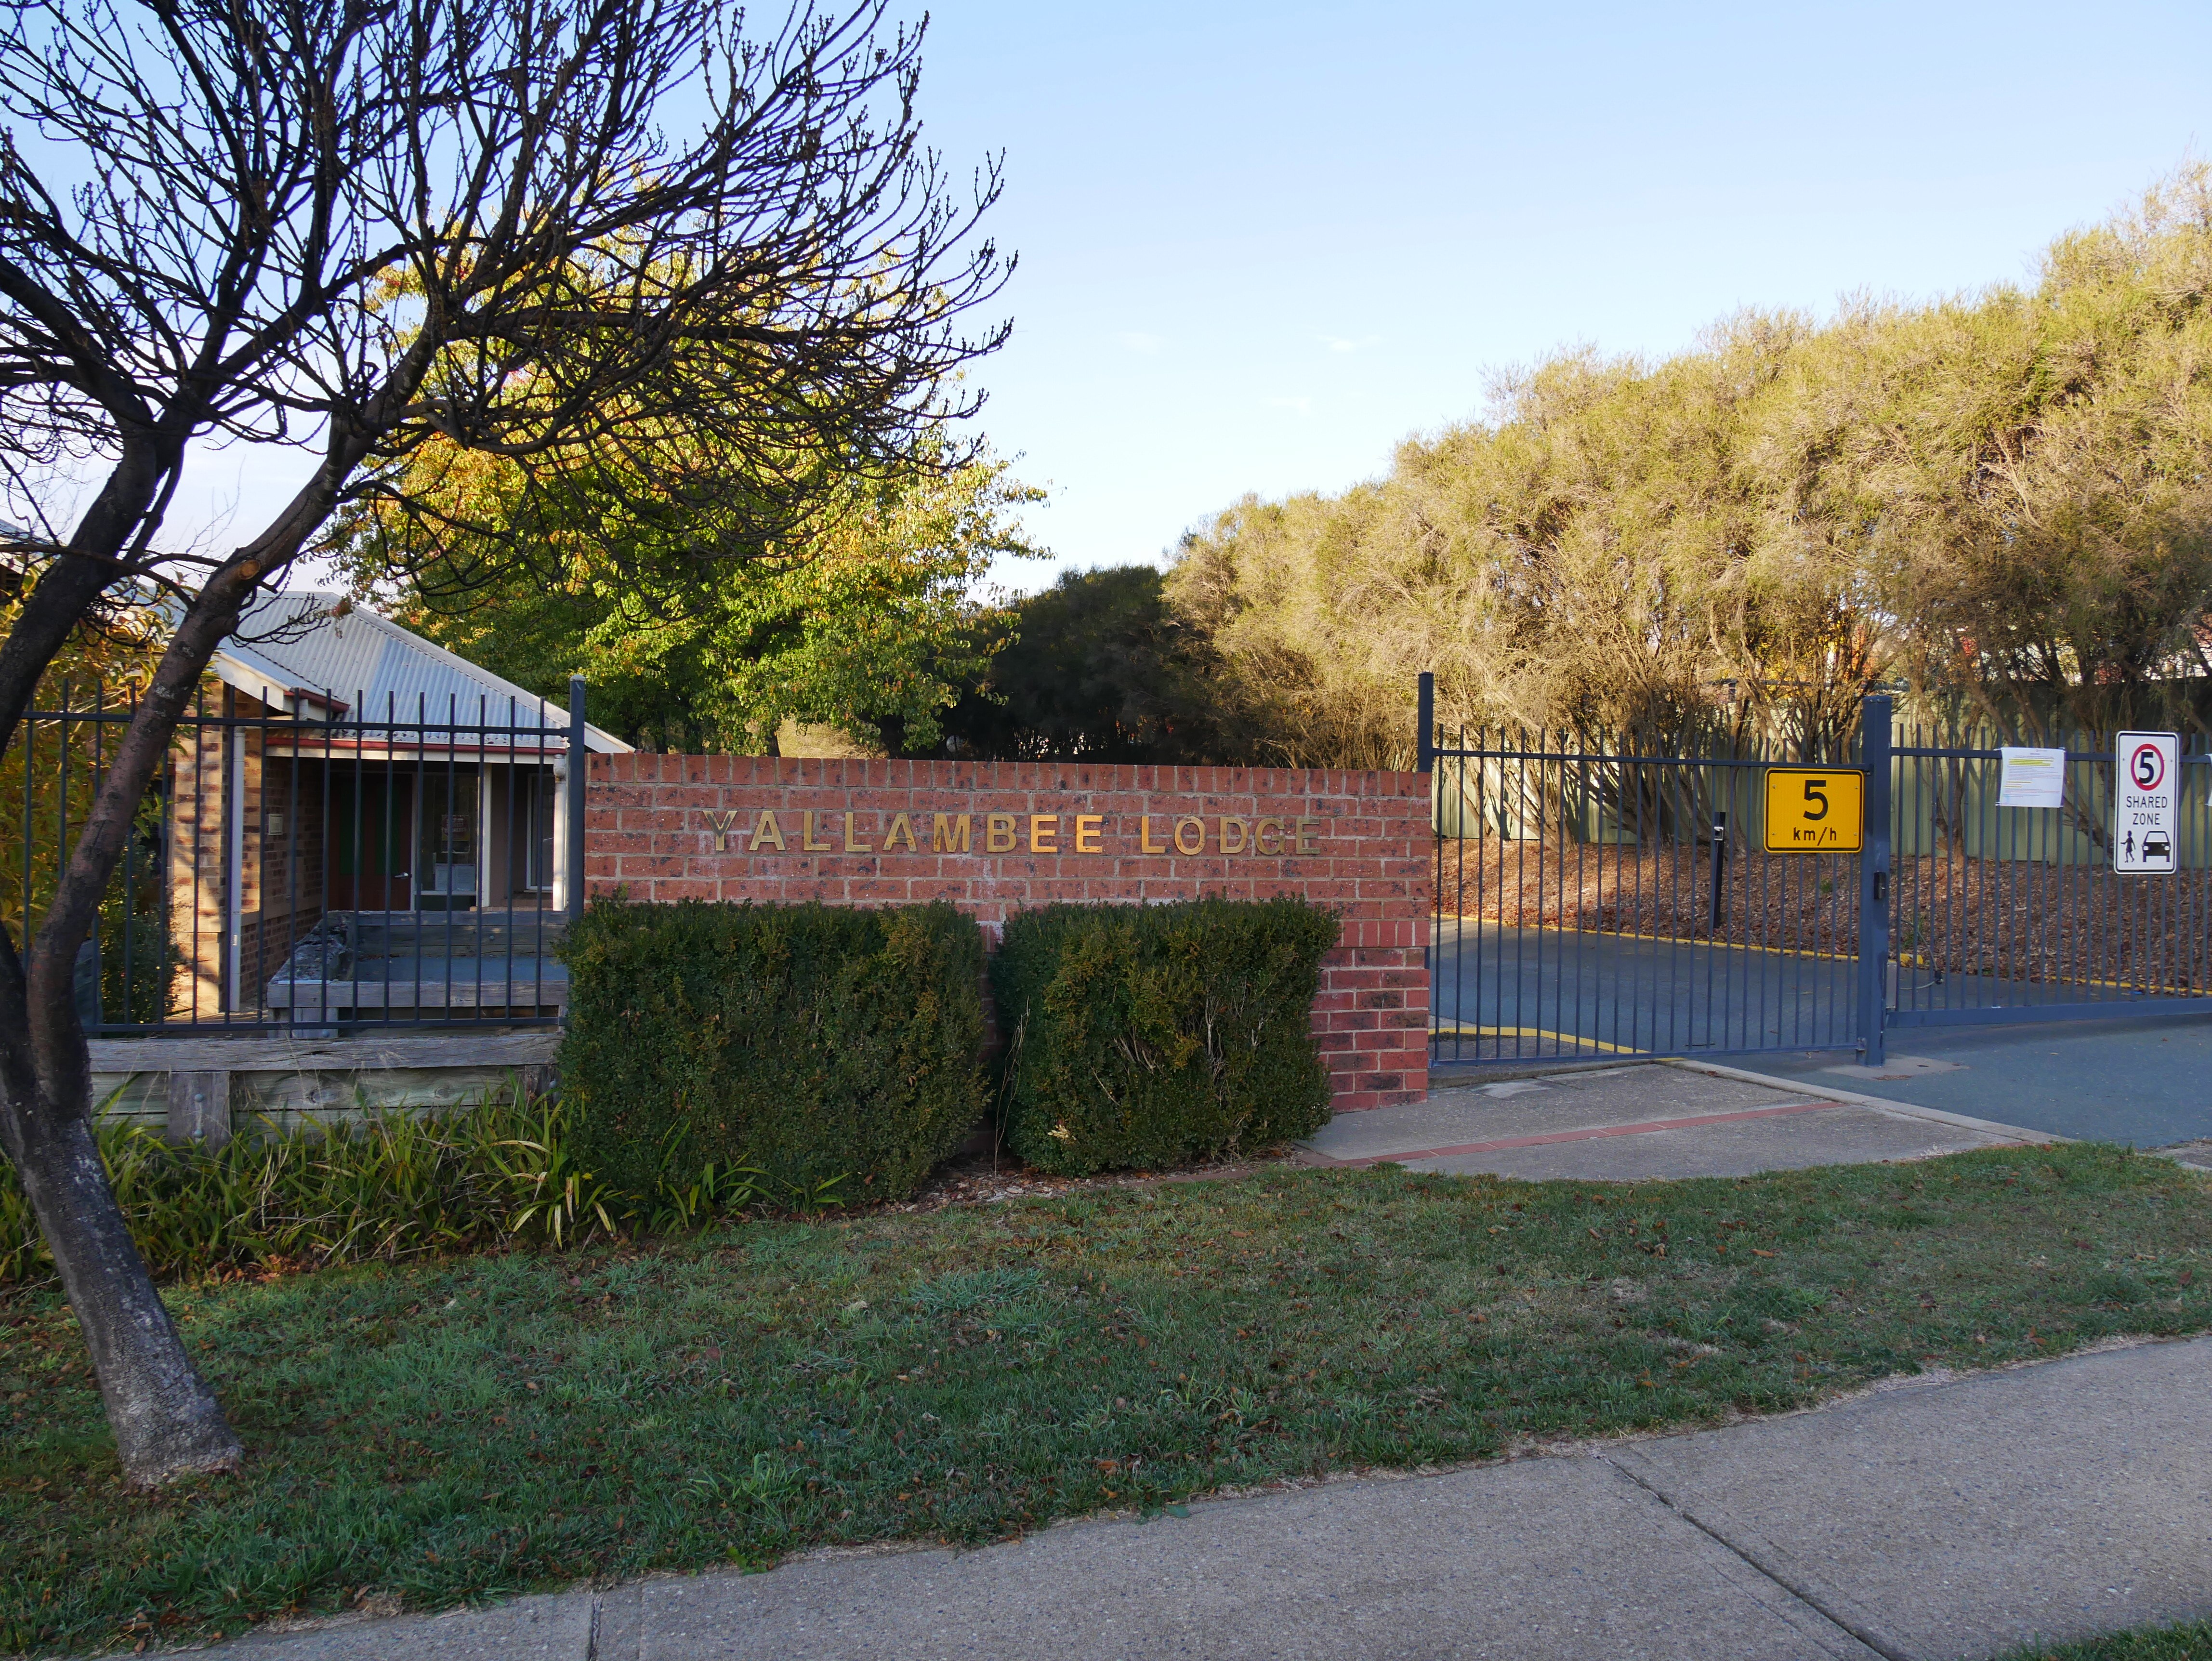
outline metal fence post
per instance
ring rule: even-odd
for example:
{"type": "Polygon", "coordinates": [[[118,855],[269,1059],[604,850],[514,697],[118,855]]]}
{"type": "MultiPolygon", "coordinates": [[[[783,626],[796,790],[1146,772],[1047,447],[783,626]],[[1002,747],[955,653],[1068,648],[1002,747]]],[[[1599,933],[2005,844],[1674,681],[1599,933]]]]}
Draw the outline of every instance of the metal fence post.
{"type": "Polygon", "coordinates": [[[1878,1068],[1886,1062],[1885,1027],[1889,932],[1887,910],[1892,848],[1892,700],[1887,695],[1869,695],[1863,700],[1861,728],[1862,760],[1864,770],[1864,827],[1861,867],[1858,941],[1858,1003],[1859,1046],[1864,1065],[1878,1068]]]}
{"type": "Polygon", "coordinates": [[[586,870],[585,848],[588,763],[586,739],[586,683],[581,677],[572,677],[569,684],[570,716],[568,755],[568,780],[566,896],[570,919],[580,918],[584,911],[586,870]]]}
{"type": "Polygon", "coordinates": [[[1711,873],[1709,932],[1717,934],[1726,921],[1726,888],[1729,815],[1726,811],[1716,809],[1713,813],[1711,829],[1711,873]]]}
{"type": "Polygon", "coordinates": [[[1423,940],[1423,965],[1429,984],[1430,1049],[1433,1056],[1439,1017],[1435,995],[1437,953],[1442,924],[1443,883],[1444,846],[1442,832],[1441,794],[1434,776],[1437,758],[1433,673],[1421,671],[1417,676],[1417,771],[1429,779],[1431,794],[1430,811],[1433,849],[1431,916],[1423,940]]]}
{"type": "Polygon", "coordinates": [[[1417,679],[1417,720],[1418,723],[1417,772],[1426,774],[1433,772],[1436,751],[1435,739],[1435,691],[1433,672],[1421,671],[1417,679]]]}

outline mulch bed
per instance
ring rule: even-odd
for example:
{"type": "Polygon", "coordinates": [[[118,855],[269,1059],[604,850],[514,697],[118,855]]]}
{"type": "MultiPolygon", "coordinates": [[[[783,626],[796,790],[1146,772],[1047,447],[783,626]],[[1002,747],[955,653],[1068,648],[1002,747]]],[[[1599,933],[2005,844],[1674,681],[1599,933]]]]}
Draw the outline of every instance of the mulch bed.
{"type": "Polygon", "coordinates": [[[1054,1196],[1084,1191],[1240,1177],[1263,1170],[1315,1163],[1291,1147],[1272,1147],[1246,1156],[1157,1171],[1106,1171],[1086,1177],[1063,1177],[1030,1167],[1011,1153],[970,1152],[958,1154],[933,1174],[911,1199],[854,1208],[887,1214],[925,1214],[957,1208],[992,1205],[1018,1199],[1054,1196]]]}
{"type": "MultiPolygon", "coordinates": [[[[1892,947],[1899,960],[1931,972],[2039,982],[2096,982],[2178,996],[2212,992],[2212,870],[2124,879],[2106,869],[1979,859],[1904,856],[1892,861],[1892,947]]],[[[1775,855],[1732,849],[1726,861],[1722,922],[1714,927],[1710,849],[1661,849],[1492,841],[1446,844],[1439,885],[1443,916],[1509,928],[1545,928],[1778,949],[1846,958],[1856,955],[1859,875],[1856,855],[1775,855]]]]}

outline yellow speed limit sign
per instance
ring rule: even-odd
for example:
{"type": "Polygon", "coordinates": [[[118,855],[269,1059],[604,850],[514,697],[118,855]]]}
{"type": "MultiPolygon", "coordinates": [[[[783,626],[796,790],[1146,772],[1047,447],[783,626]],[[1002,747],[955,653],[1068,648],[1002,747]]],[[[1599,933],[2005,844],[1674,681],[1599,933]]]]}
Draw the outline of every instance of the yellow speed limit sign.
{"type": "Polygon", "coordinates": [[[1863,837],[1863,775],[1856,769],[1771,768],[1765,775],[1764,847],[1766,852],[1861,852],[1863,837]]]}

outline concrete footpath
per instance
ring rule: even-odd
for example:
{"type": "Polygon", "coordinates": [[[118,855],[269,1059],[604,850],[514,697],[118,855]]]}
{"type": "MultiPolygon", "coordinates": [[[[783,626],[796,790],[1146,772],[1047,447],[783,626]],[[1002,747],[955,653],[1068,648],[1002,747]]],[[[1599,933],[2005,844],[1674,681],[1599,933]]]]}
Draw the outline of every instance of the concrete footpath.
{"type": "Polygon", "coordinates": [[[438,1617],[353,1622],[218,1646],[246,1661],[704,1661],[1066,1657],[1077,1661],[1145,1658],[1512,1658],[1514,1661],[1781,1661],[1823,1657],[1948,1661],[2212,1614],[2212,1338],[2114,1349],[1988,1375],[1903,1382],[1814,1411],[1684,1435],[1598,1445],[1436,1475],[1363,1478],[1191,1505],[1187,1518],[1086,1520],[977,1551],[915,1550],[813,1555],[764,1574],[659,1579],[438,1617]]]}

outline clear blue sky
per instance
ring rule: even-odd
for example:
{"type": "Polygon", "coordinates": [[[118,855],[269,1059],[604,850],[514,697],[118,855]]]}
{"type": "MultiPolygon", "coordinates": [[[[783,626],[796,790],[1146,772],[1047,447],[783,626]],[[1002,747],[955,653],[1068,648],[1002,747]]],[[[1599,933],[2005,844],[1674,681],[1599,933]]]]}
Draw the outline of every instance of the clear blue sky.
{"type": "MultiPolygon", "coordinates": [[[[1703,326],[1743,305],[1826,309],[1851,289],[1923,296],[2032,277],[2036,251],[2057,231],[2100,218],[2189,156],[2212,149],[2212,5],[2148,3],[1601,6],[1268,5],[1121,0],[1109,7],[947,0],[933,11],[921,105],[930,139],[957,167],[1003,149],[1009,182],[994,230],[1022,259],[1004,303],[1017,325],[1012,344],[974,376],[991,395],[983,427],[1054,499],[1030,523],[1058,559],[1002,574],[1027,588],[1060,568],[1156,559],[1185,529],[1249,491],[1334,490],[1383,471],[1399,440],[1480,412],[1486,372],[1571,343],[1660,355],[1687,346],[1703,326]]],[[[229,453],[199,466],[180,518],[234,497],[241,532],[296,463],[229,453]]]]}
{"type": "MultiPolygon", "coordinates": [[[[1054,499],[1033,527],[1069,565],[1147,560],[1244,491],[1334,490],[1383,471],[1399,440],[1480,412],[1486,372],[1571,343],[1660,355],[1689,345],[1703,326],[1743,305],[1826,309],[1854,289],[1921,296],[2031,277],[2037,249],[2063,228],[2100,218],[2212,140],[2212,4],[1472,5],[1296,6],[1126,0],[1107,7],[948,0],[933,9],[922,104],[931,137],[954,160],[1004,147],[1009,181],[997,231],[1022,259],[1008,301],[1015,338],[975,378],[991,392],[986,429],[1054,499]]],[[[1028,587],[1049,573],[1007,573],[1028,587]]]]}

